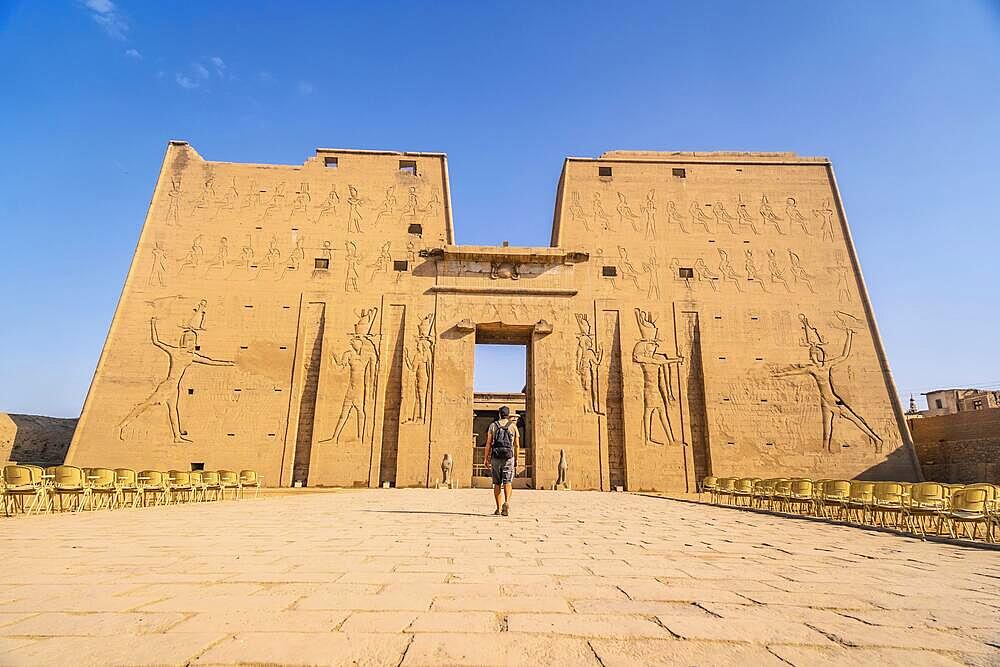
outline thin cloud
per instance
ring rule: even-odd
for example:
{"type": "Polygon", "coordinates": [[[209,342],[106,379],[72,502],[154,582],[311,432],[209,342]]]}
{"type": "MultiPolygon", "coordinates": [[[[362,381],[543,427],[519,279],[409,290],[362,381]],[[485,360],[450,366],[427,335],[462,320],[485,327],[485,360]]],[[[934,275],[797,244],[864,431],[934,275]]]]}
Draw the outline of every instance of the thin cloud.
{"type": "Polygon", "coordinates": [[[134,48],[130,48],[125,51],[125,55],[130,58],[136,60],[142,60],[143,58],[142,54],[138,50],[134,48]]]}
{"type": "Polygon", "coordinates": [[[315,87],[312,83],[305,81],[298,81],[297,87],[299,94],[304,95],[310,95],[315,92],[315,87]]]}
{"type": "Polygon", "coordinates": [[[191,67],[195,74],[201,78],[205,79],[209,78],[210,74],[209,70],[203,65],[199,63],[192,63],[191,67]]]}
{"type": "Polygon", "coordinates": [[[209,59],[216,72],[219,77],[224,77],[227,66],[221,57],[214,56],[209,59]]]}
{"type": "Polygon", "coordinates": [[[267,84],[271,84],[276,81],[275,77],[267,70],[263,70],[258,73],[258,77],[261,82],[267,84]]]}
{"type": "Polygon", "coordinates": [[[178,85],[183,88],[189,90],[197,88],[199,86],[198,82],[183,74],[177,73],[175,76],[175,80],[178,85]]]}
{"type": "Polygon", "coordinates": [[[125,40],[129,29],[128,23],[120,13],[112,0],[82,0],[82,4],[90,13],[92,19],[110,36],[116,39],[125,40]]]}

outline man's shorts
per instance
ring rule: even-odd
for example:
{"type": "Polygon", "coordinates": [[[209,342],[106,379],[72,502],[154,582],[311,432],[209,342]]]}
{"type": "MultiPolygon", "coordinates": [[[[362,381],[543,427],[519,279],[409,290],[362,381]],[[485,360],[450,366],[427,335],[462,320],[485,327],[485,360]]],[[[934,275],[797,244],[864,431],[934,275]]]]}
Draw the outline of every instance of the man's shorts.
{"type": "Polygon", "coordinates": [[[515,463],[514,458],[504,459],[496,458],[492,458],[491,463],[491,470],[492,482],[494,485],[511,484],[515,473],[515,463]]]}

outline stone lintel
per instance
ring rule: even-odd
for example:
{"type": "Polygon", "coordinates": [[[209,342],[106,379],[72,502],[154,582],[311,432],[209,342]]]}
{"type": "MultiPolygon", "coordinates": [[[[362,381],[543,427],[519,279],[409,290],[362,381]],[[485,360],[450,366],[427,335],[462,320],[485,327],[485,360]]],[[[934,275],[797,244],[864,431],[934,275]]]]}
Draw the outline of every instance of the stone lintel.
{"type": "Polygon", "coordinates": [[[446,245],[421,251],[421,256],[438,260],[495,262],[527,264],[569,264],[589,261],[590,253],[579,251],[571,251],[556,247],[477,246],[446,245]]]}

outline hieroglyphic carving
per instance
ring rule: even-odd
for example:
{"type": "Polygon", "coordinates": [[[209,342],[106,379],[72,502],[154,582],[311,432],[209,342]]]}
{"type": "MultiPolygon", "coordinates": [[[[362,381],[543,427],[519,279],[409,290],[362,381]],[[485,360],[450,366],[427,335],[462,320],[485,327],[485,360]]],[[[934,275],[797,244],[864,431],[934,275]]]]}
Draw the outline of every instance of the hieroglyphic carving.
{"type": "Polygon", "coordinates": [[[579,330],[576,354],[576,368],[584,393],[584,413],[604,414],[600,404],[600,394],[599,372],[603,357],[603,351],[597,343],[595,334],[589,316],[585,314],[577,313],[576,318],[579,330]]]}
{"type": "Polygon", "coordinates": [[[627,222],[633,227],[634,231],[639,232],[639,215],[633,211],[627,201],[626,195],[619,191],[617,194],[619,202],[616,209],[619,217],[619,222],[623,224],[627,222]]]}
{"type": "Polygon", "coordinates": [[[362,231],[361,226],[363,219],[361,208],[365,201],[359,194],[357,187],[353,185],[348,185],[349,193],[347,201],[349,209],[348,214],[347,233],[359,233],[362,231]]]}
{"type": "Polygon", "coordinates": [[[156,317],[150,318],[150,332],[152,344],[168,355],[169,363],[166,377],[159,382],[151,394],[144,400],[135,406],[119,424],[119,439],[125,440],[126,429],[140,416],[149,409],[155,406],[162,405],[166,407],[174,443],[192,442],[183,428],[179,404],[182,381],[187,370],[193,364],[212,366],[233,366],[236,362],[215,359],[195,351],[198,345],[198,333],[191,323],[200,323],[203,329],[205,301],[203,299],[195,309],[195,313],[189,321],[181,327],[182,331],[177,345],[170,345],[162,341],[159,336],[156,317]]]}
{"type": "Polygon", "coordinates": [[[297,237],[295,241],[295,246],[289,254],[282,273],[278,278],[282,278],[290,271],[298,271],[299,267],[305,258],[304,237],[297,237]]]}
{"type": "Polygon", "coordinates": [[[333,266],[333,254],[332,243],[328,240],[324,240],[320,252],[319,259],[325,260],[325,268],[319,265],[314,266],[311,277],[325,279],[330,277],[330,272],[333,266]]]}
{"type": "Polygon", "coordinates": [[[314,222],[319,224],[326,215],[331,218],[335,218],[338,206],[340,202],[340,198],[335,185],[332,185],[325,199],[321,205],[320,210],[314,222]]]}
{"type": "Polygon", "coordinates": [[[345,260],[346,267],[345,292],[360,292],[358,281],[359,277],[358,270],[358,266],[361,260],[356,244],[352,241],[345,242],[346,251],[345,260]]]}
{"type": "Polygon", "coordinates": [[[793,197],[788,197],[786,201],[786,208],[785,210],[787,219],[790,225],[797,224],[807,236],[812,236],[812,232],[809,230],[805,216],[801,213],[797,207],[796,199],[793,197]]]}
{"type": "Polygon", "coordinates": [[[360,312],[358,321],[355,325],[350,340],[349,348],[338,358],[333,354],[332,359],[337,366],[348,369],[345,395],[341,407],[340,415],[332,436],[318,442],[322,445],[331,442],[339,443],[343,431],[352,415],[355,417],[357,437],[361,442],[368,432],[369,420],[373,418],[374,403],[378,368],[378,355],[377,346],[373,339],[372,329],[378,309],[374,307],[360,312]]]}
{"type": "Polygon", "coordinates": [[[689,213],[692,223],[696,225],[701,225],[707,233],[711,233],[710,223],[711,219],[704,211],[702,206],[696,201],[693,200],[689,208],[689,213]]]}
{"type": "Polygon", "coordinates": [[[519,280],[520,276],[520,266],[518,263],[506,262],[491,262],[489,278],[492,280],[503,279],[519,280]]]}
{"type": "Polygon", "coordinates": [[[834,210],[831,208],[829,200],[824,200],[820,207],[813,210],[813,214],[821,219],[821,228],[820,230],[822,239],[831,242],[835,241],[834,226],[834,210]]]}
{"type": "Polygon", "coordinates": [[[766,194],[762,196],[759,212],[763,220],[763,227],[767,227],[769,225],[773,226],[779,235],[785,235],[779,224],[782,219],[775,213],[768,200],[766,194]]]}
{"type": "Polygon", "coordinates": [[[219,245],[216,253],[208,263],[205,272],[206,275],[214,269],[224,269],[228,263],[228,237],[222,236],[219,240],[219,245]]]}
{"type": "Polygon", "coordinates": [[[790,262],[790,271],[796,284],[804,283],[811,293],[815,294],[816,292],[812,282],[812,276],[802,267],[800,258],[796,252],[789,250],[790,262]]]}
{"type": "Polygon", "coordinates": [[[272,235],[268,248],[263,260],[259,265],[257,272],[254,277],[255,280],[260,278],[265,273],[271,273],[273,276],[276,273],[281,260],[281,252],[279,248],[276,236],[272,235]]]}
{"type": "Polygon", "coordinates": [[[404,421],[415,423],[426,423],[427,411],[435,345],[433,335],[434,313],[429,313],[422,318],[417,326],[417,334],[412,353],[408,350],[404,352],[404,359],[411,376],[411,385],[413,389],[413,401],[410,417],[404,421]]]}
{"type": "Polygon", "coordinates": [[[696,260],[693,267],[696,277],[699,282],[703,281],[707,281],[714,291],[718,291],[718,278],[707,266],[703,258],[699,256],[696,260]]]}
{"type": "Polygon", "coordinates": [[[855,329],[862,322],[848,313],[836,312],[835,315],[845,333],[844,347],[840,355],[830,359],[825,348],[827,344],[816,327],[812,326],[804,313],[799,316],[804,336],[801,345],[808,348],[809,362],[804,364],[795,364],[779,369],[773,369],[772,373],[775,378],[787,378],[799,376],[809,376],[815,382],[819,395],[823,432],[823,442],[827,451],[833,452],[832,438],[837,418],[842,418],[852,423],[868,437],[876,452],[881,452],[883,443],[882,439],[853,408],[849,406],[835,389],[832,373],[833,369],[847,360],[850,356],[855,329]]]}
{"type": "Polygon", "coordinates": [[[191,213],[192,217],[200,211],[208,210],[210,206],[216,202],[216,195],[214,185],[215,180],[213,171],[208,167],[205,172],[205,177],[200,195],[192,207],[191,213]]]}
{"type": "Polygon", "coordinates": [[[730,282],[734,284],[738,291],[742,292],[742,285],[743,279],[736,274],[729,259],[728,254],[725,250],[718,248],[717,250],[720,257],[720,263],[719,268],[721,280],[726,282],[730,282]]]}
{"type": "Polygon", "coordinates": [[[219,210],[226,210],[228,211],[235,210],[236,206],[239,201],[239,193],[237,185],[237,179],[234,175],[231,180],[230,184],[226,189],[222,201],[219,202],[220,205],[219,210]]]}
{"type": "Polygon", "coordinates": [[[261,192],[258,188],[255,179],[251,179],[248,189],[241,203],[240,209],[249,209],[254,210],[260,205],[260,196],[261,192]]]}
{"type": "Polygon", "coordinates": [[[276,185],[275,191],[267,205],[261,219],[265,220],[274,213],[284,208],[285,200],[286,197],[285,192],[286,185],[284,180],[276,185]]]}
{"type": "Polygon", "coordinates": [[[646,443],[665,444],[655,436],[653,417],[657,417],[668,444],[673,444],[675,440],[669,414],[670,400],[676,400],[669,366],[684,363],[681,356],[673,357],[659,351],[659,334],[655,319],[646,311],[636,308],[635,312],[640,333],[640,339],[633,348],[632,361],[641,367],[643,378],[643,432],[646,443]]]}
{"type": "Polygon", "coordinates": [[[781,284],[786,288],[786,291],[791,292],[793,291],[784,276],[784,271],[778,263],[773,249],[768,249],[768,268],[771,282],[781,284]]]}
{"type": "Polygon", "coordinates": [[[828,271],[833,274],[836,279],[836,289],[838,297],[838,303],[843,304],[847,304],[853,302],[852,293],[850,287],[850,270],[846,264],[842,254],[837,252],[837,265],[833,267],[829,267],[828,271]]]}
{"type": "Polygon", "coordinates": [[[768,291],[765,283],[760,276],[755,260],[754,261],[752,250],[746,248],[745,253],[745,268],[747,275],[747,281],[753,284],[758,284],[761,288],[763,292],[767,293],[768,291]]]}
{"type": "Polygon", "coordinates": [[[159,241],[155,241],[153,249],[151,250],[152,258],[152,266],[146,282],[147,286],[154,286],[165,287],[165,282],[167,254],[161,245],[159,241]]]}

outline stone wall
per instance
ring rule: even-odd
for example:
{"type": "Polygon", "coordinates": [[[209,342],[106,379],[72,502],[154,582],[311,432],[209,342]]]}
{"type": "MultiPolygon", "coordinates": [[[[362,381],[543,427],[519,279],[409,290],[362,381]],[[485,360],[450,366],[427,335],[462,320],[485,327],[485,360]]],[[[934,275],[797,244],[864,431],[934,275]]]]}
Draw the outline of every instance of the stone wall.
{"type": "Polygon", "coordinates": [[[0,462],[10,462],[34,464],[43,466],[58,465],[63,463],[77,424],[78,420],[34,415],[0,413],[0,462]]]}
{"type": "Polygon", "coordinates": [[[952,483],[988,482],[1000,484],[1000,408],[995,408],[908,420],[924,477],[929,480],[952,483]]]}

